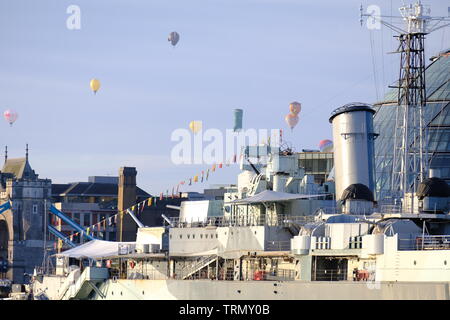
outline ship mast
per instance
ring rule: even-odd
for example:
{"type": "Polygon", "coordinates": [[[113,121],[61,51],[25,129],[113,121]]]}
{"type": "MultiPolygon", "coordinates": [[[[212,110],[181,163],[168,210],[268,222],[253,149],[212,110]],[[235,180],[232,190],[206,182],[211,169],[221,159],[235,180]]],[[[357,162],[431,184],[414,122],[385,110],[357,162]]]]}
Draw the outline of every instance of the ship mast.
{"type": "Polygon", "coordinates": [[[399,8],[401,16],[386,16],[374,14],[363,14],[362,5],[360,19],[361,25],[364,17],[380,23],[396,32],[399,42],[399,46],[396,52],[400,54],[399,79],[395,86],[389,86],[398,89],[396,120],[396,125],[394,129],[394,151],[392,163],[391,191],[394,198],[401,201],[403,212],[413,212],[415,205],[415,193],[419,184],[427,177],[428,169],[427,126],[424,122],[424,111],[426,107],[425,68],[425,36],[434,31],[450,25],[450,17],[430,17],[430,8],[425,8],[419,0],[413,5],[403,6],[399,8]],[[388,23],[385,18],[402,20],[402,23],[388,23]]]}

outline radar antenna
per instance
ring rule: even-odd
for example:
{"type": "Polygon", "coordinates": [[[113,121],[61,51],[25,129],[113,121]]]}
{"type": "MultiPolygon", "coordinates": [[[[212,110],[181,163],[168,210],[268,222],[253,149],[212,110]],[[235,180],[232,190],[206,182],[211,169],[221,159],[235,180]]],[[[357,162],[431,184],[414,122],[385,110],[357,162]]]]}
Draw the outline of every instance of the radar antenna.
{"type": "Polygon", "coordinates": [[[415,194],[418,184],[427,177],[428,167],[427,132],[427,126],[424,122],[424,110],[426,106],[425,69],[425,36],[432,32],[450,25],[450,17],[434,17],[430,16],[431,11],[429,7],[425,7],[420,0],[413,5],[404,5],[399,8],[401,16],[386,16],[379,14],[380,10],[377,6],[368,6],[367,14],[363,13],[363,6],[360,7],[360,21],[362,26],[363,17],[367,17],[368,26],[372,23],[371,30],[375,24],[386,26],[398,34],[399,46],[395,53],[400,53],[399,79],[394,86],[389,87],[398,89],[398,106],[396,116],[396,126],[394,130],[394,153],[392,163],[392,169],[391,189],[394,198],[402,199],[403,211],[413,212],[415,205],[415,194]],[[386,22],[387,18],[391,19],[392,23],[386,22]],[[394,20],[402,20],[394,23],[394,20]]]}

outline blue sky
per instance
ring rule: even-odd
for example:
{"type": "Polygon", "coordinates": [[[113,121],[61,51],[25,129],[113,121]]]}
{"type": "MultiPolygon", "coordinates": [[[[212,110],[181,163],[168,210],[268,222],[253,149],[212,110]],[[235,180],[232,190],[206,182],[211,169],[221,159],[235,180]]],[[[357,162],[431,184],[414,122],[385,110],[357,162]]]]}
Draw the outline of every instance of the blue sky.
{"type": "MultiPolygon", "coordinates": [[[[328,115],[336,108],[351,101],[374,102],[380,98],[397,76],[398,56],[385,54],[394,50],[397,45],[389,29],[371,31],[359,25],[359,5],[379,4],[383,14],[397,14],[398,1],[228,0],[140,0],[107,1],[89,0],[0,0],[0,110],[13,109],[20,113],[17,121],[12,128],[4,120],[0,124],[0,148],[7,144],[10,157],[23,157],[26,142],[30,144],[30,162],[37,173],[58,183],[86,180],[89,175],[116,175],[120,166],[136,166],[138,171],[138,184],[149,192],[156,194],[199,172],[208,166],[188,165],[175,166],[170,160],[170,152],[175,143],[170,141],[172,130],[186,128],[191,120],[202,120],[204,128],[232,129],[233,108],[243,108],[245,128],[284,128],[286,139],[299,151],[304,148],[316,148],[319,140],[332,138],[328,115]],[[300,122],[291,134],[284,121],[290,101],[302,102],[300,122]],[[81,30],[70,30],[66,28],[67,7],[73,4],[81,8],[81,30]],[[181,38],[175,49],[166,41],[170,31],[177,31],[181,38]],[[89,80],[99,78],[102,86],[96,96],[90,91],[89,80]]],[[[449,46],[449,29],[427,36],[427,57],[449,46]]],[[[209,178],[211,184],[234,183],[239,169],[235,166],[219,170],[209,178]]],[[[435,0],[424,2],[431,5],[433,15],[447,15],[448,2],[435,0]]],[[[200,190],[209,184],[199,184],[186,190],[200,190]]]]}

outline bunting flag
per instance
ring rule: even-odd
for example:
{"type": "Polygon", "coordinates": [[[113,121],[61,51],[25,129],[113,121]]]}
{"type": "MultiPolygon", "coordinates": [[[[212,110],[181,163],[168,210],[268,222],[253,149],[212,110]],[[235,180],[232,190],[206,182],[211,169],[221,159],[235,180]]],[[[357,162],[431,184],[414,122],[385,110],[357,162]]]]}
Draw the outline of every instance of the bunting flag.
{"type": "MultiPolygon", "coordinates": [[[[123,218],[124,214],[128,214],[128,209],[131,209],[134,213],[138,214],[143,212],[146,205],[149,207],[153,205],[157,206],[158,197],[149,197],[149,198],[139,203],[134,205],[127,209],[119,212],[109,217],[99,221],[86,229],[86,231],[82,231],[65,237],[65,239],[70,239],[72,242],[74,238],[79,236],[83,237],[85,233],[89,235],[91,233],[96,231],[98,232],[102,232],[102,224],[103,226],[103,231],[106,231],[107,225],[110,226],[117,224],[117,217],[123,218]],[[137,205],[137,211],[135,210],[137,205]]],[[[195,175],[194,177],[181,181],[176,187],[176,193],[174,185],[172,188],[171,198],[179,197],[180,185],[184,185],[189,181],[188,185],[191,186],[194,179],[194,183],[199,182],[199,175],[195,175]]],[[[205,176],[205,171],[201,171],[201,176],[200,182],[208,181],[210,172],[215,172],[217,165],[219,169],[224,167],[222,162],[218,164],[214,163],[211,168],[207,168],[205,176]]],[[[61,228],[62,220],[56,217],[52,217],[51,223],[57,226],[58,224],[61,228]]],[[[231,159],[225,161],[225,165],[228,166],[232,163],[230,162],[237,163],[237,156],[235,153],[231,159]]],[[[164,192],[160,192],[159,200],[163,200],[164,196],[164,192]]],[[[169,188],[166,191],[166,197],[169,198],[169,188]]],[[[242,159],[243,155],[242,153],[239,158],[242,159]]]]}

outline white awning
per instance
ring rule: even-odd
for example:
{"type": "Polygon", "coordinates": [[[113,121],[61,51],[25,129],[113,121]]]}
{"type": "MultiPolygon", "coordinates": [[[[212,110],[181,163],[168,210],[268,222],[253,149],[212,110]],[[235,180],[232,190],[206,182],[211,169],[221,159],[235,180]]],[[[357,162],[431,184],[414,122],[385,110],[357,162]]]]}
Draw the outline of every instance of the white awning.
{"type": "Polygon", "coordinates": [[[265,190],[253,196],[243,199],[239,199],[226,203],[231,204],[248,204],[257,203],[274,202],[287,201],[299,199],[307,199],[321,197],[328,195],[329,194],[315,194],[313,195],[297,194],[278,192],[270,190],[265,190]]]}
{"type": "Polygon", "coordinates": [[[76,247],[57,254],[55,256],[63,257],[78,258],[76,259],[84,258],[88,258],[97,259],[105,257],[117,256],[119,253],[119,245],[135,245],[135,242],[116,242],[100,240],[92,240],[88,242],[76,247]]]}

